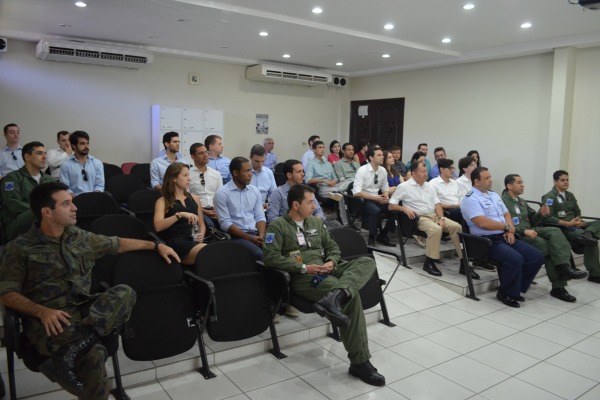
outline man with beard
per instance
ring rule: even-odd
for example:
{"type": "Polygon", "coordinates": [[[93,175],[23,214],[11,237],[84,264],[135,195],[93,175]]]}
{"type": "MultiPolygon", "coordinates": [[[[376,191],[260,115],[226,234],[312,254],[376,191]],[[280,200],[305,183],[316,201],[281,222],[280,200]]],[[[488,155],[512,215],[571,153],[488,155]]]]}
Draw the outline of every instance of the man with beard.
{"type": "Polygon", "coordinates": [[[60,181],[68,186],[68,191],[73,197],[79,194],[87,192],[103,192],[105,187],[104,170],[102,162],[89,154],[89,134],[83,131],[76,131],[71,134],[69,139],[74,152],[61,166],[60,181]]]}

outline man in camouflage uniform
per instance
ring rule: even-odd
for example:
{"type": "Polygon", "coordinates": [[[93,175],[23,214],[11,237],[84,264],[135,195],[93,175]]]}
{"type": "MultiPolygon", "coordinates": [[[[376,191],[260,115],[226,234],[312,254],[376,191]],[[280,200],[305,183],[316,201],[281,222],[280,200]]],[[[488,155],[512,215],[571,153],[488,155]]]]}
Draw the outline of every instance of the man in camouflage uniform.
{"type": "Polygon", "coordinates": [[[294,185],[289,190],[287,200],[289,209],[287,214],[274,220],[268,227],[263,247],[263,259],[266,267],[277,268],[287,271],[291,276],[291,290],[299,296],[313,302],[316,311],[322,316],[327,315],[332,322],[340,327],[342,339],[351,363],[349,373],[372,385],[381,386],[385,385],[385,379],[369,362],[370,357],[366,327],[359,291],[371,278],[376,268],[374,260],[367,257],[360,257],[350,262],[342,261],[339,248],[320,218],[311,216],[315,206],[313,189],[305,185],[294,185]]]}
{"type": "Polygon", "coordinates": [[[588,280],[595,283],[600,283],[600,252],[598,246],[598,240],[600,237],[600,221],[589,222],[581,220],[581,212],[574,194],[568,191],[569,185],[569,173],[563,170],[559,170],[553,173],[554,187],[549,192],[542,196],[542,203],[546,204],[549,208],[550,212],[548,216],[544,218],[544,222],[557,223],[568,228],[567,238],[572,247],[583,247],[584,257],[584,264],[589,273],[588,280]]]}
{"type": "Polygon", "coordinates": [[[91,271],[96,259],[108,254],[115,255],[126,251],[155,249],[170,264],[169,256],[179,259],[174,251],[162,243],[97,235],[75,227],[77,210],[65,184],[54,182],[39,185],[31,192],[30,206],[38,222],[27,232],[7,244],[3,252],[0,268],[0,302],[22,314],[24,332],[29,342],[42,355],[49,358],[39,366],[41,372],[70,392],[84,399],[108,399],[108,383],[105,369],[106,351],[98,339],[109,334],[127,321],[136,298],[132,289],[125,285],[118,285],[101,294],[90,294],[91,271]]]}
{"type": "Polygon", "coordinates": [[[522,240],[534,246],[545,255],[545,265],[548,277],[552,284],[551,296],[567,302],[575,302],[576,298],[568,293],[566,289],[568,279],[582,279],[587,277],[587,272],[575,270],[570,265],[571,250],[568,242],[559,227],[532,227],[541,221],[543,217],[548,216],[550,212],[548,206],[542,205],[539,211],[535,212],[520,196],[524,191],[524,185],[522,177],[516,174],[509,174],[504,179],[505,189],[502,195],[502,199],[511,215],[513,224],[522,240]]]}

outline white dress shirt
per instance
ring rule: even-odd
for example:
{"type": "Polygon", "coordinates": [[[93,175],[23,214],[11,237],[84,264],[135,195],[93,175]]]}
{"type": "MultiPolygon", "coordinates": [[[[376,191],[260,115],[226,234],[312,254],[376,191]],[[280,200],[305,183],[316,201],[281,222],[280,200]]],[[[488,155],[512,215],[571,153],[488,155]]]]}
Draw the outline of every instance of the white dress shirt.
{"type": "Polygon", "coordinates": [[[459,192],[461,201],[468,192],[471,191],[472,187],[472,183],[470,178],[467,178],[464,174],[459,177],[459,178],[455,180],[459,189],[459,192]]]}
{"type": "Polygon", "coordinates": [[[69,156],[63,149],[59,148],[55,149],[49,149],[47,153],[47,164],[50,169],[52,178],[56,180],[60,180],[60,168],[62,164],[69,156]]]}
{"type": "Polygon", "coordinates": [[[361,192],[376,196],[379,195],[379,190],[383,193],[389,191],[389,187],[387,179],[387,171],[380,165],[376,171],[372,166],[371,163],[367,163],[359,168],[356,173],[352,191],[354,195],[361,192]],[[375,183],[375,176],[377,176],[377,183],[375,183]]]}
{"type": "Polygon", "coordinates": [[[390,204],[398,204],[402,200],[403,205],[415,211],[418,215],[435,214],[435,206],[440,203],[435,188],[427,182],[420,185],[411,177],[410,179],[397,187],[390,200],[390,204]]]}
{"type": "Polygon", "coordinates": [[[202,180],[200,176],[201,172],[195,165],[190,170],[190,184],[189,189],[190,193],[198,196],[203,208],[214,207],[213,199],[215,194],[223,185],[223,181],[220,172],[207,166],[206,170],[203,174],[204,180],[204,185],[202,185],[202,180]]]}
{"type": "Polygon", "coordinates": [[[449,178],[449,182],[447,183],[439,176],[428,182],[435,188],[438,198],[442,204],[456,205],[461,203],[463,195],[461,195],[458,185],[455,180],[449,178]]]}

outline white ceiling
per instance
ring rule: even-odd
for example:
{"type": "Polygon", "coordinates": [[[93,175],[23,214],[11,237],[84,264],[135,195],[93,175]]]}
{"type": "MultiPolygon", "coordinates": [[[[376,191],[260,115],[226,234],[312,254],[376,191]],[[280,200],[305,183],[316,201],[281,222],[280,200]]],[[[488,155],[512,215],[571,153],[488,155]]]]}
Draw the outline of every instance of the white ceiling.
{"type": "Polygon", "coordinates": [[[157,54],[171,54],[201,59],[250,65],[263,62],[287,63],[325,69],[341,75],[361,76],[473,61],[547,52],[554,48],[567,46],[586,47],[600,45],[600,11],[586,10],[565,0],[380,0],[226,0],[218,2],[198,0],[86,0],[88,6],[84,8],[75,7],[74,0],[0,0],[0,36],[31,41],[50,36],[80,38],[140,45],[157,54]],[[468,2],[475,4],[475,9],[467,11],[461,7],[468,2]],[[318,5],[324,10],[319,16],[310,11],[318,5]],[[525,20],[534,24],[530,29],[519,28],[525,20]],[[447,36],[452,38],[452,43],[444,44],[440,40],[447,36]],[[389,31],[382,27],[388,22],[396,27],[389,31]],[[266,38],[257,35],[263,30],[270,32],[266,38]],[[282,58],[283,53],[290,53],[291,59],[282,58]],[[388,59],[381,58],[384,53],[391,55],[388,59]],[[334,64],[340,61],[344,63],[340,68],[334,64]],[[64,23],[71,27],[59,27],[64,23]]]}

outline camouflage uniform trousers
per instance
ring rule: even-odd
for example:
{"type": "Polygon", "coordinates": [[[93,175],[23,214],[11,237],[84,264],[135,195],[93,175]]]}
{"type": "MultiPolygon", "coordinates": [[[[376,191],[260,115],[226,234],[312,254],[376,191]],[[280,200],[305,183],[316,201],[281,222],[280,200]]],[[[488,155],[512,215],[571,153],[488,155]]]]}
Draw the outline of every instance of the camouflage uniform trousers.
{"type": "MultiPolygon", "coordinates": [[[[103,338],[123,325],[129,318],[136,299],[136,295],[132,288],[126,285],[117,285],[81,304],[75,305],[68,305],[63,310],[71,315],[70,326],[63,326],[64,332],[56,336],[47,336],[44,327],[38,319],[32,328],[36,337],[33,341],[30,333],[28,336],[39,353],[46,356],[64,353],[69,346],[95,332],[103,338]]],[[[79,398],[88,400],[107,399],[109,394],[107,375],[105,367],[107,353],[103,344],[98,341],[90,351],[78,359],[75,373],[84,386],[84,394],[79,398]]]]}
{"type": "MultiPolygon", "coordinates": [[[[598,246],[587,246],[586,244],[584,252],[584,264],[589,273],[589,277],[600,277],[600,252],[598,246]]],[[[600,238],[600,221],[596,221],[590,222],[586,221],[586,227],[583,229],[568,230],[567,237],[572,242],[576,237],[582,235],[586,231],[591,232],[596,238],[600,238]]]]}

